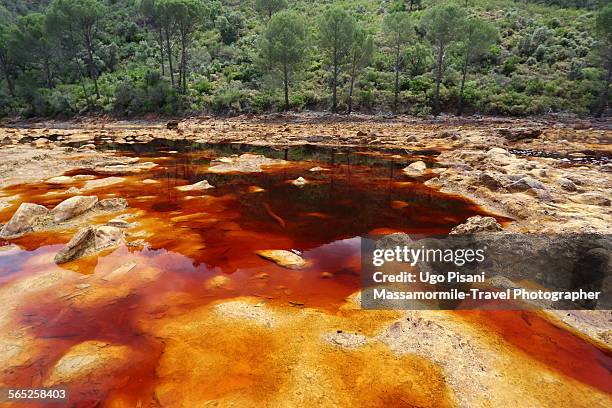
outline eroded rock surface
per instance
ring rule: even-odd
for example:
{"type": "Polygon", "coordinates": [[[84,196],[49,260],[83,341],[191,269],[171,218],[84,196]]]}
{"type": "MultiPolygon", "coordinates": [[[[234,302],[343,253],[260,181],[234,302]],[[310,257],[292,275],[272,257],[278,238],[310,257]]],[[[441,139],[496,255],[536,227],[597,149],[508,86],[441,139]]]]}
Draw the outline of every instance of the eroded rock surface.
{"type": "Polygon", "coordinates": [[[48,214],[49,210],[45,207],[40,205],[29,203],[22,203],[7,224],[3,226],[0,232],[0,238],[13,238],[24,234],[31,231],[37,218],[48,214]]]}
{"type": "Polygon", "coordinates": [[[474,216],[467,219],[466,222],[455,227],[451,230],[450,234],[471,234],[485,232],[493,232],[500,231],[503,229],[494,217],[488,217],[474,216]]]}
{"type": "Polygon", "coordinates": [[[94,207],[98,201],[98,196],[75,196],[63,201],[51,210],[55,222],[60,222],[68,220],[84,213],[94,207]]]}

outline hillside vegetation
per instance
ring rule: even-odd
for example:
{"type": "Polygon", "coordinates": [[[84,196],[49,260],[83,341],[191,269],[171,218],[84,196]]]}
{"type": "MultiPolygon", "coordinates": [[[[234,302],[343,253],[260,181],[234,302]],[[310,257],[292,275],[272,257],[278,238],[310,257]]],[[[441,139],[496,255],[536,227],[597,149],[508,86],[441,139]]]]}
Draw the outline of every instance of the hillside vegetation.
{"type": "Polygon", "coordinates": [[[0,0],[0,116],[70,117],[81,114],[105,114],[128,116],[148,114],[185,115],[202,112],[220,114],[259,113],[288,109],[423,114],[446,112],[520,116],[562,112],[599,116],[607,111],[612,70],[612,7],[607,0],[466,0],[448,1],[424,0],[391,1],[261,0],[0,0]]]}

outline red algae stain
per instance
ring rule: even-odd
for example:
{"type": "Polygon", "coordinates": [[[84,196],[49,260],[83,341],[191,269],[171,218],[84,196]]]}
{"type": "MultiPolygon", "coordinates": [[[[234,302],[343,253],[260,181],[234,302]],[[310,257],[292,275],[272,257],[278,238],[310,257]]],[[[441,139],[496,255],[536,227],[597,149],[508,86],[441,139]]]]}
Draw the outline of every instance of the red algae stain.
{"type": "Polygon", "coordinates": [[[567,376],[612,395],[612,353],[608,350],[603,350],[568,331],[553,324],[537,312],[517,311],[497,311],[457,311],[457,315],[477,326],[489,328],[498,333],[507,341],[530,357],[567,376]]]}

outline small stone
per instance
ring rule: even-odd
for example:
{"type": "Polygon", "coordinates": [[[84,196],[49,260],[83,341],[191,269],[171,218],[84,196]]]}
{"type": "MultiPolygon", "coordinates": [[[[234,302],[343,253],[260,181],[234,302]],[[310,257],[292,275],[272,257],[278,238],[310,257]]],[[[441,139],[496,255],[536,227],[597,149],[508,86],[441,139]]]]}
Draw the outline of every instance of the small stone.
{"type": "Polygon", "coordinates": [[[298,178],[292,181],[291,183],[296,186],[300,187],[303,186],[308,183],[307,180],[302,177],[298,177],[298,178]]]}
{"type": "Polygon", "coordinates": [[[498,175],[484,172],[482,172],[479,176],[478,180],[480,184],[488,188],[489,190],[496,191],[503,188],[504,184],[501,179],[498,175]]]}
{"type": "Polygon", "coordinates": [[[122,210],[128,207],[128,201],[123,198],[110,198],[108,199],[104,199],[97,202],[95,208],[99,210],[113,212],[122,210]]]}
{"type": "Polygon", "coordinates": [[[517,181],[506,186],[507,190],[514,193],[517,192],[523,192],[528,190],[533,189],[547,190],[547,187],[542,183],[530,177],[526,176],[517,181]]]}
{"type": "Polygon", "coordinates": [[[514,141],[531,138],[535,138],[539,137],[542,133],[542,129],[537,128],[518,127],[514,128],[498,128],[497,131],[500,135],[509,141],[514,141]]]}
{"type": "Polygon", "coordinates": [[[176,187],[177,190],[182,191],[198,191],[203,190],[215,188],[212,185],[211,186],[207,180],[203,180],[194,184],[176,187]]]}
{"type": "Polygon", "coordinates": [[[290,269],[301,269],[309,265],[307,261],[306,261],[300,256],[290,251],[282,250],[261,250],[256,252],[256,254],[263,258],[274,262],[280,266],[290,269]]]}
{"type": "Polygon", "coordinates": [[[405,174],[412,177],[416,177],[420,176],[425,172],[427,168],[426,164],[422,161],[417,161],[412,163],[406,167],[402,170],[405,174]]]}
{"type": "Polygon", "coordinates": [[[106,225],[115,227],[120,228],[127,228],[131,225],[128,222],[122,219],[120,219],[114,218],[116,219],[109,220],[106,224],[106,225]]]}
{"type": "Polygon", "coordinates": [[[556,180],[556,184],[560,186],[562,189],[566,191],[573,192],[577,191],[577,187],[575,183],[572,181],[566,178],[560,178],[556,180]]]}
{"type": "Polygon", "coordinates": [[[205,282],[205,288],[210,290],[213,289],[228,289],[231,285],[232,281],[229,277],[222,275],[218,275],[211,278],[205,282]]]}
{"type": "Polygon", "coordinates": [[[487,151],[487,156],[496,156],[500,155],[508,157],[512,156],[511,155],[508,151],[502,148],[496,147],[494,147],[487,151]]]}

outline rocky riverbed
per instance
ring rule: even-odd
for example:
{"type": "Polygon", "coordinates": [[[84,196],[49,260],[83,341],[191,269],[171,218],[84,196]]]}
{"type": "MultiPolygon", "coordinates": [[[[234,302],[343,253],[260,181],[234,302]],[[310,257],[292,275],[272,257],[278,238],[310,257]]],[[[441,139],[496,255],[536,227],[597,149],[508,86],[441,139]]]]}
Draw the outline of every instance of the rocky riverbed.
{"type": "Polygon", "coordinates": [[[0,386],[67,386],[75,406],[166,406],[320,406],[603,407],[612,404],[610,311],[516,312],[364,311],[359,308],[357,237],[365,232],[433,232],[610,233],[612,228],[612,133],[607,122],[489,119],[340,118],[316,115],[223,118],[192,118],[170,127],[163,121],[114,122],[101,119],[77,122],[17,123],[0,128],[0,297],[0,386]]]}

